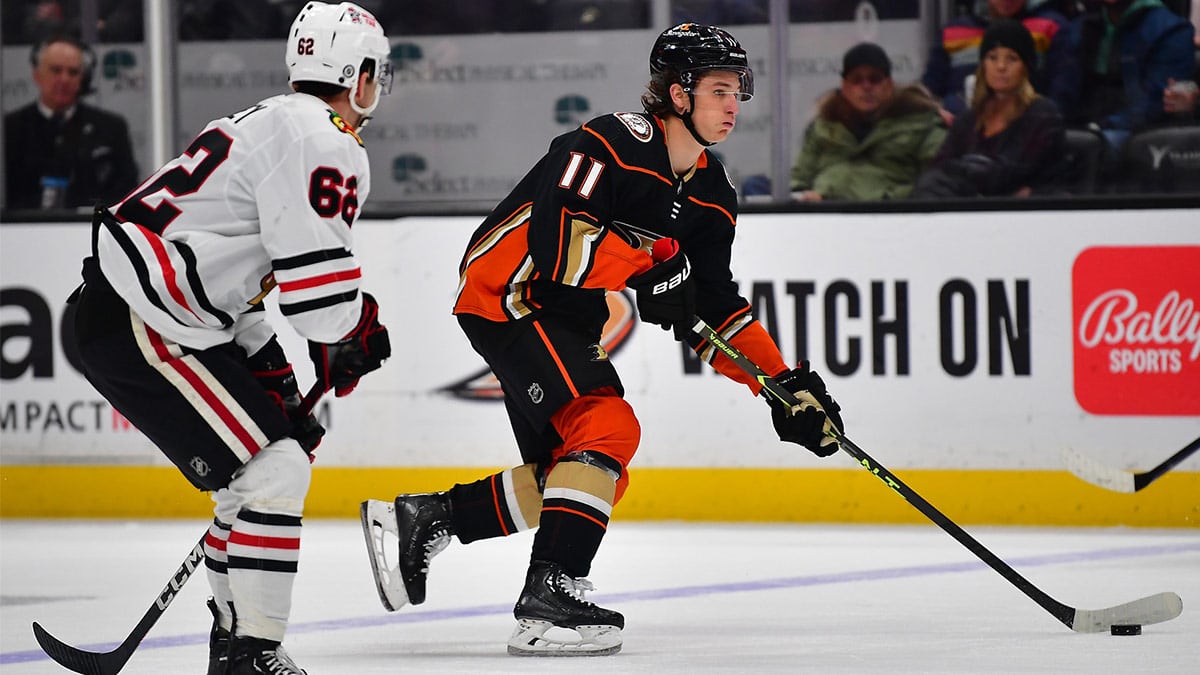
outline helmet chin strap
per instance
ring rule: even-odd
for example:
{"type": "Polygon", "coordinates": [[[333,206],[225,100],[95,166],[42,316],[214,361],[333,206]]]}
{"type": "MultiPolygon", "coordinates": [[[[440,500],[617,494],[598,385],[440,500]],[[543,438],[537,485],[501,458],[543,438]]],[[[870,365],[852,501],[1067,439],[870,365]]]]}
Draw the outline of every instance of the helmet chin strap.
{"type": "Polygon", "coordinates": [[[351,84],[349,101],[351,108],[361,116],[357,127],[361,129],[366,126],[373,112],[379,104],[382,93],[378,85],[375,89],[374,98],[372,103],[364,108],[357,105],[357,97],[359,80],[357,79],[351,84]]]}
{"type": "Polygon", "coordinates": [[[686,128],[697,142],[704,147],[710,147],[716,144],[716,141],[711,142],[704,139],[695,127],[692,117],[692,111],[695,107],[695,99],[693,94],[689,92],[688,94],[691,105],[688,110],[678,114],[686,128]]]}

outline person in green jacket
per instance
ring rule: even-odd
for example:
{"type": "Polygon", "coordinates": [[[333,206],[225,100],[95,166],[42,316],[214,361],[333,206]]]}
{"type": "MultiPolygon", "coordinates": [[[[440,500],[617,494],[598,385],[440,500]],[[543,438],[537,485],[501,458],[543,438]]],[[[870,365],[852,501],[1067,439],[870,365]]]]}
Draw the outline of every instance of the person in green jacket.
{"type": "Polygon", "coordinates": [[[904,198],[909,195],[921,171],[935,155],[946,135],[946,128],[938,112],[938,104],[921,84],[913,84],[897,89],[891,75],[891,63],[885,51],[876,44],[865,42],[853,47],[844,54],[841,86],[825,95],[819,102],[817,116],[807,129],[802,149],[791,171],[791,190],[798,200],[867,200],[904,198]]]}

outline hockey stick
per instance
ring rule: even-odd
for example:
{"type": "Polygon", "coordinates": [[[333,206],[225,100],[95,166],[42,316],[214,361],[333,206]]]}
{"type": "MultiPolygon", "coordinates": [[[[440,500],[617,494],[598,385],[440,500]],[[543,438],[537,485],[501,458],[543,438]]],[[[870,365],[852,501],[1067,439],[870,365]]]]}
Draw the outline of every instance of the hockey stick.
{"type": "MultiPolygon", "coordinates": [[[[172,576],[169,581],[135,627],[118,647],[108,652],[92,652],[69,645],[56,638],[35,621],[32,626],[36,640],[46,654],[62,666],[74,672],[89,675],[115,675],[121,671],[145,637],[205,559],[203,544],[208,534],[208,527],[204,533],[172,576]]],[[[302,400],[299,410],[305,414],[311,412],[326,390],[319,383],[311,387],[302,400]]]]}
{"type": "MultiPolygon", "coordinates": [[[[1059,602],[1035,586],[896,477],[838,430],[831,427],[826,433],[838,441],[840,448],[993,569],[1069,628],[1077,632],[1090,633],[1107,631],[1114,625],[1142,625],[1163,622],[1177,617],[1182,611],[1182,600],[1176,593],[1164,592],[1112,607],[1095,610],[1078,609],[1059,602]]],[[[771,397],[789,406],[808,406],[752,362],[703,321],[698,318],[690,330],[711,344],[741,369],[761,384],[764,397],[771,397]]]]}
{"type": "Polygon", "coordinates": [[[1067,468],[1076,476],[1097,486],[1122,493],[1133,493],[1141,490],[1176,466],[1200,448],[1200,438],[1197,438],[1163,462],[1149,471],[1137,473],[1112,468],[1099,463],[1070,447],[1065,448],[1063,452],[1067,468]]]}
{"type": "Polygon", "coordinates": [[[91,652],[71,646],[54,637],[35,621],[32,625],[37,642],[52,659],[69,670],[89,675],[114,675],[120,672],[144,638],[191,576],[201,565],[205,557],[203,546],[208,529],[189,553],[170,580],[133,630],[117,648],[108,652],[91,652]]]}

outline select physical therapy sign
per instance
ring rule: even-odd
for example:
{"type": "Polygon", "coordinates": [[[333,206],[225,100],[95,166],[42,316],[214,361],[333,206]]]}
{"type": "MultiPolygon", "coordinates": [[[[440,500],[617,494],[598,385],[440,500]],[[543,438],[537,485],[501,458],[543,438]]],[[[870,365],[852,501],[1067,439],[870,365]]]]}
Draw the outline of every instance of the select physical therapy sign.
{"type": "MultiPolygon", "coordinates": [[[[842,405],[848,435],[891,468],[1062,470],[1060,450],[1070,446],[1113,466],[1150,465],[1196,436],[1200,427],[1200,351],[1197,328],[1200,293],[1200,236],[1194,209],[1140,211],[869,214],[757,214],[740,217],[732,262],[734,278],[790,361],[808,357],[842,405]]],[[[320,466],[387,467],[508,466],[517,458],[506,415],[484,363],[470,348],[451,313],[462,251],[479,217],[442,217],[358,222],[354,231],[365,284],[381,303],[381,319],[393,332],[394,356],[346,399],[325,398],[317,413],[329,430],[318,455],[320,466]]],[[[87,224],[41,224],[0,226],[0,462],[8,464],[165,464],[160,454],[116,413],[80,374],[70,344],[65,299],[78,282],[81,257],[90,249],[87,224]]],[[[643,425],[639,467],[826,467],[830,464],[776,440],[764,402],[713,372],[662,331],[637,321],[628,295],[609,297],[614,316],[604,342],[643,425]]],[[[304,341],[284,329],[280,338],[294,361],[302,390],[313,380],[304,341]]],[[[1200,458],[1192,458],[1180,469],[1198,470],[1200,458]]]]}

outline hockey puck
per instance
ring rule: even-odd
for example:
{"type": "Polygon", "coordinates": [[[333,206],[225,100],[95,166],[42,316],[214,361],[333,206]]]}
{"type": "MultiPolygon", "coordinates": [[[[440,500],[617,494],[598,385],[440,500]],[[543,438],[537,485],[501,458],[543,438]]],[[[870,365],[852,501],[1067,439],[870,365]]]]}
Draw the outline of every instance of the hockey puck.
{"type": "Polygon", "coordinates": [[[1110,629],[1111,635],[1117,636],[1128,635],[1133,636],[1142,634],[1142,626],[1137,624],[1133,624],[1129,625],[1111,625],[1110,629]]]}

